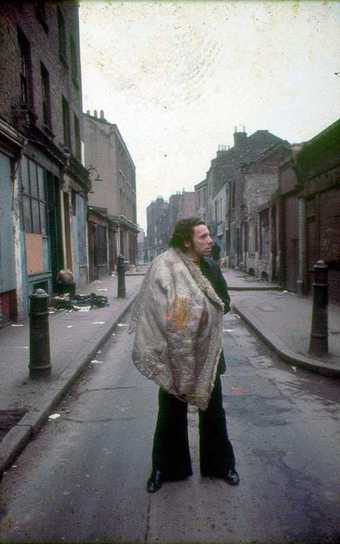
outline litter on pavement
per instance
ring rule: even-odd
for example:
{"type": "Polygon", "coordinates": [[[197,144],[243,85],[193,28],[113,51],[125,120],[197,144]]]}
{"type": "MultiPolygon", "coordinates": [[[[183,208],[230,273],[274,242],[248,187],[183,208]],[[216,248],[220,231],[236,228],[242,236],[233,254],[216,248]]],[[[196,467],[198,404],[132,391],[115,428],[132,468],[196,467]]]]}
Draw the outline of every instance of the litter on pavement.
{"type": "Polygon", "coordinates": [[[60,414],[58,413],[53,413],[55,414],[51,414],[48,419],[51,420],[55,420],[59,418],[60,416],[60,414]]]}
{"type": "Polygon", "coordinates": [[[65,293],[65,294],[52,297],[50,301],[50,305],[55,309],[65,309],[70,310],[83,311],[87,312],[91,309],[104,307],[109,305],[108,298],[103,295],[99,295],[95,293],[91,293],[87,295],[81,294],[75,295],[71,297],[69,293],[65,293]]]}

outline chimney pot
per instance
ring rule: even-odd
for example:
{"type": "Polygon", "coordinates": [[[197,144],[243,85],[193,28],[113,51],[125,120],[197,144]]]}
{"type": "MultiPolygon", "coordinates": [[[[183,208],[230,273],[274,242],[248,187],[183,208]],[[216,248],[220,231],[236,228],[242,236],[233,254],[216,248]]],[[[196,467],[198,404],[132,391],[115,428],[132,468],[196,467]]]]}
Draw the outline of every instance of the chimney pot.
{"type": "Polygon", "coordinates": [[[94,117],[97,118],[97,110],[94,110],[94,117]]]}

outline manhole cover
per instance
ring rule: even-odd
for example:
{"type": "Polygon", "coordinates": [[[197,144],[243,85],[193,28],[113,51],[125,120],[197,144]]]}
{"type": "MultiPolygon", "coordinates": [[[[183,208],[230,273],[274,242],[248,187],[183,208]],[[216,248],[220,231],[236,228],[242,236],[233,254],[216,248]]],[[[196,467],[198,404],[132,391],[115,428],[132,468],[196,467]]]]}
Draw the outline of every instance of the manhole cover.
{"type": "Polygon", "coordinates": [[[10,410],[0,410],[0,440],[2,440],[9,430],[19,422],[26,413],[28,411],[24,409],[12,409],[10,410]]]}

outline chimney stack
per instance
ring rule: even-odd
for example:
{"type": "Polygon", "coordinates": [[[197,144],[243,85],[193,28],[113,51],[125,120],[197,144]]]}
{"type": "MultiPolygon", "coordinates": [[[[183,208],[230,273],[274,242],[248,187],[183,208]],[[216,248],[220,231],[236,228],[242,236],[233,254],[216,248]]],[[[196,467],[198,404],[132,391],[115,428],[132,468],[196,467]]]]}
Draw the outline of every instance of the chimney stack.
{"type": "Polygon", "coordinates": [[[100,110],[100,119],[104,120],[105,119],[104,114],[104,110],[100,110]]]}
{"type": "Polygon", "coordinates": [[[236,126],[235,129],[236,129],[234,133],[234,146],[237,147],[238,147],[243,144],[247,141],[247,134],[245,130],[245,128],[243,125],[243,129],[242,131],[238,131],[236,126]]]}
{"type": "Polygon", "coordinates": [[[94,117],[97,118],[97,110],[94,110],[94,117]]]}

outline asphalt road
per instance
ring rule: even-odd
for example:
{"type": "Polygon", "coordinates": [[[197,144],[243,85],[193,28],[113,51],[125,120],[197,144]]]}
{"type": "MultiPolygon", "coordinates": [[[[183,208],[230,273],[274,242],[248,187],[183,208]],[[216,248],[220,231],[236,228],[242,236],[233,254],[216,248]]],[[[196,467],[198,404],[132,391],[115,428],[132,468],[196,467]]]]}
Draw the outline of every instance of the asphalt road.
{"type": "Polygon", "coordinates": [[[0,484],[0,542],[157,542],[300,543],[340,543],[340,493],[339,382],[287,366],[272,356],[235,315],[225,316],[224,340],[228,370],[222,381],[229,432],[236,453],[241,485],[234,488],[221,481],[200,478],[198,467],[197,412],[190,408],[190,437],[194,476],[187,481],[165,484],[155,496],[146,493],[145,484],[150,468],[150,456],[156,413],[156,386],[137,373],[130,359],[132,338],[125,327],[120,327],[58,409],[59,418],[48,422],[36,439],[30,443],[0,484]]]}

